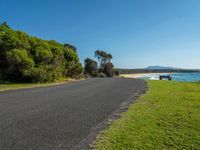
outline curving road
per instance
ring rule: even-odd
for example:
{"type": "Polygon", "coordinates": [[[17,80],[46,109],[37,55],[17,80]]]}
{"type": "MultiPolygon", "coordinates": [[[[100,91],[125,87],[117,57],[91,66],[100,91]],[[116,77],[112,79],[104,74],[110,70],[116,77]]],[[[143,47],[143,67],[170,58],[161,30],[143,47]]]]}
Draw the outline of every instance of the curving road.
{"type": "Polygon", "coordinates": [[[116,110],[119,109],[120,105],[136,93],[140,94],[144,92],[146,84],[143,80],[136,79],[116,78],[107,78],[103,79],[95,78],[83,81],[67,84],[56,86],[18,90],[2,92],[0,94],[0,150],[52,150],[73,149],[78,146],[80,149],[79,144],[85,139],[86,139],[92,129],[105,120],[116,110]]]}

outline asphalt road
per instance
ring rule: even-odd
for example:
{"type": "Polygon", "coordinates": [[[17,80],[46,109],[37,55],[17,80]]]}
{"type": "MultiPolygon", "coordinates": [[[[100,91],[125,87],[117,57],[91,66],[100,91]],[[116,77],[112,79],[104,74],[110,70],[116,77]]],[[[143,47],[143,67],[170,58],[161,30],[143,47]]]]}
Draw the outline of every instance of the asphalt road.
{"type": "Polygon", "coordinates": [[[0,92],[0,150],[51,150],[74,149],[82,141],[87,137],[91,130],[106,119],[116,110],[120,107],[122,103],[136,93],[142,93],[146,85],[144,81],[137,79],[115,78],[107,78],[103,79],[97,78],[78,82],[56,86],[10,91],[0,92]]]}

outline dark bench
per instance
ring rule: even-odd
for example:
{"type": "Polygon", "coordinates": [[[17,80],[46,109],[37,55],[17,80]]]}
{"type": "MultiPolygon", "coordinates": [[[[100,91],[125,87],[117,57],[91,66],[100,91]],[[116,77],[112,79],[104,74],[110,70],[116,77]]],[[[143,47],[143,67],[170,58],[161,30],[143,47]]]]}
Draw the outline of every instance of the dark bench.
{"type": "Polygon", "coordinates": [[[167,79],[168,80],[172,80],[172,76],[168,75],[160,75],[159,78],[159,80],[167,79]]]}

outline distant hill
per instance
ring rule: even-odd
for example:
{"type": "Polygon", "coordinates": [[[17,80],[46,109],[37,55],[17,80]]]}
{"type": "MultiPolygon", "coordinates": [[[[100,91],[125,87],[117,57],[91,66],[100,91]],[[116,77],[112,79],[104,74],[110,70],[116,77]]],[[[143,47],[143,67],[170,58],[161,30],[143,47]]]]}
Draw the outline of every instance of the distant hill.
{"type": "Polygon", "coordinates": [[[154,70],[168,69],[178,69],[176,68],[171,67],[157,66],[149,66],[143,69],[154,70]]]}
{"type": "Polygon", "coordinates": [[[150,69],[146,69],[147,68],[141,69],[130,69],[116,68],[114,69],[120,72],[120,74],[127,74],[142,73],[198,73],[196,72],[200,73],[200,69],[177,69],[172,67],[168,67],[173,69],[167,69],[167,67],[164,67],[166,69],[163,69],[163,67],[161,69],[155,68],[157,69],[151,69],[153,67],[150,67],[150,69]]]}

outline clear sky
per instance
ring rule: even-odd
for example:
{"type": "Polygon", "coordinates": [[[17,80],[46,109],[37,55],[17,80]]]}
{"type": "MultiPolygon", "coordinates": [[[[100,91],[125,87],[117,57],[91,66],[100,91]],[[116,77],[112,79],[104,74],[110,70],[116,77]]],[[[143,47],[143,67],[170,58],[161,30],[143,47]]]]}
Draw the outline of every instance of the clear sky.
{"type": "Polygon", "coordinates": [[[136,68],[145,67],[151,65],[155,65],[170,66],[184,68],[200,68],[200,0],[0,0],[0,22],[6,21],[12,28],[22,30],[34,36],[46,39],[54,39],[62,43],[69,43],[75,45],[78,49],[78,53],[82,62],[87,57],[94,58],[94,51],[98,49],[110,52],[114,57],[113,61],[116,67],[125,68],[136,68]]]}

